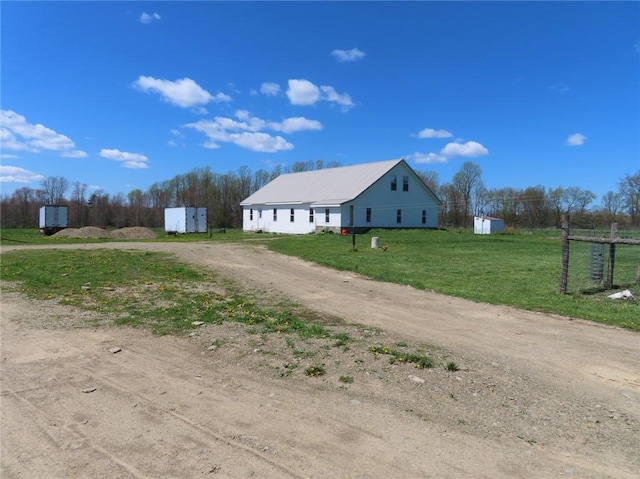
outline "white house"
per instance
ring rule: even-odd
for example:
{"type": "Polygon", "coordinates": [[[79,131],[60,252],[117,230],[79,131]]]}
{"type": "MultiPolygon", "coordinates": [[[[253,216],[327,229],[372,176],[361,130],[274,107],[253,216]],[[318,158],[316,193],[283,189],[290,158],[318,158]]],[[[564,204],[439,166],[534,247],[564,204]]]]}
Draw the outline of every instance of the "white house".
{"type": "Polygon", "coordinates": [[[243,208],[243,230],[297,234],[303,234],[328,230],[338,232],[342,230],[353,231],[365,231],[371,228],[434,228],[438,226],[438,213],[441,202],[432,190],[421,180],[404,159],[378,162],[280,175],[272,181],[240,203],[243,208]]]}
{"type": "Polygon", "coordinates": [[[474,234],[490,234],[504,231],[504,220],[498,218],[486,216],[474,216],[474,234]]]}

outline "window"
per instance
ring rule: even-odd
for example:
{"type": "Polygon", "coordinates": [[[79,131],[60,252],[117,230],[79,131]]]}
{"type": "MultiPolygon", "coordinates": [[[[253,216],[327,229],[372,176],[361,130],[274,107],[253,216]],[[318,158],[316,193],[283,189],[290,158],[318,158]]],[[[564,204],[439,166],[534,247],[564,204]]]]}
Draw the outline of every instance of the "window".
{"type": "Polygon", "coordinates": [[[250,221],[253,221],[253,209],[250,209],[249,213],[249,217],[250,221]]]}
{"type": "Polygon", "coordinates": [[[397,189],[397,175],[391,175],[391,189],[392,191],[396,191],[397,189]]]}
{"type": "Polygon", "coordinates": [[[427,218],[426,214],[426,210],[422,210],[422,224],[426,224],[426,220],[427,218]]]}
{"type": "Polygon", "coordinates": [[[407,176],[403,176],[403,191],[407,192],[408,190],[409,192],[409,177],[407,176]]]}
{"type": "Polygon", "coordinates": [[[330,209],[328,208],[326,209],[325,210],[325,223],[329,223],[330,221],[330,209]]]}
{"type": "Polygon", "coordinates": [[[371,208],[366,208],[366,222],[369,223],[371,222],[371,208]]]}
{"type": "Polygon", "coordinates": [[[259,209],[258,212],[259,219],[262,219],[262,209],[259,209]]]}
{"type": "Polygon", "coordinates": [[[310,208],[309,213],[309,222],[312,223],[314,222],[314,209],[312,208],[310,208]]]}
{"type": "Polygon", "coordinates": [[[290,210],[290,222],[294,222],[294,210],[292,207],[290,210]]]}
{"type": "Polygon", "coordinates": [[[397,209],[397,216],[396,220],[397,224],[400,224],[402,220],[402,211],[401,209],[397,209]]]}
{"type": "Polygon", "coordinates": [[[274,208],[273,211],[273,221],[276,222],[277,222],[277,208],[274,208]]]}

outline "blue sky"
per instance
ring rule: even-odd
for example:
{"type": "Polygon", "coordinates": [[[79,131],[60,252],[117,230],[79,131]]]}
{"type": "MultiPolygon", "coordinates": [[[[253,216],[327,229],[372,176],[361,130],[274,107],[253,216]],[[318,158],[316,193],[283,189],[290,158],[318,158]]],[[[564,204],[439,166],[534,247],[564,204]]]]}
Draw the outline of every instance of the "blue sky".
{"type": "Polygon", "coordinates": [[[466,160],[481,166],[486,187],[575,186],[592,190],[598,197],[614,189],[622,176],[640,170],[640,2],[15,2],[0,3],[1,24],[1,150],[0,185],[3,196],[23,187],[38,188],[44,177],[61,176],[113,194],[131,192],[204,166],[222,174],[246,165],[253,171],[310,160],[336,161],[346,165],[404,157],[414,169],[436,171],[441,183],[448,182],[466,160]]]}

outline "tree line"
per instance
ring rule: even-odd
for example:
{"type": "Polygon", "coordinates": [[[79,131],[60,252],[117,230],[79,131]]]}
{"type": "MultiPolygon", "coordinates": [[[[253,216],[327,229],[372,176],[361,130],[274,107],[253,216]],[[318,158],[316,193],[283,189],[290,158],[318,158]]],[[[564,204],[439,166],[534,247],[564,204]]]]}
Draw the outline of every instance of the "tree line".
{"type": "MultiPolygon", "coordinates": [[[[91,226],[118,228],[132,226],[159,228],[164,227],[164,209],[168,207],[199,206],[207,208],[209,225],[218,228],[238,228],[242,226],[242,214],[241,201],[281,174],[342,166],[336,162],[319,161],[295,162],[288,168],[277,166],[270,171],[262,169],[253,172],[246,166],[223,174],[212,171],[210,167],[198,168],[169,180],[155,183],[145,191],[138,189],[113,195],[100,190],[89,193],[87,185],[78,181],[72,183],[64,177],[49,177],[44,179],[38,189],[24,187],[0,198],[0,228],[38,228],[38,210],[45,205],[66,205],[69,209],[69,227],[91,226]]],[[[517,228],[559,227],[563,213],[572,214],[572,223],[579,227],[607,227],[614,221],[621,227],[640,227],[640,170],[634,174],[628,173],[618,181],[618,191],[609,191],[595,204],[596,196],[592,191],[575,186],[548,188],[541,185],[518,188],[508,187],[488,189],[484,185],[481,166],[468,160],[453,176],[450,182],[440,184],[437,171],[416,171],[419,177],[442,201],[439,222],[441,227],[463,228],[472,226],[473,216],[491,216],[504,219],[507,226],[517,228]]]]}

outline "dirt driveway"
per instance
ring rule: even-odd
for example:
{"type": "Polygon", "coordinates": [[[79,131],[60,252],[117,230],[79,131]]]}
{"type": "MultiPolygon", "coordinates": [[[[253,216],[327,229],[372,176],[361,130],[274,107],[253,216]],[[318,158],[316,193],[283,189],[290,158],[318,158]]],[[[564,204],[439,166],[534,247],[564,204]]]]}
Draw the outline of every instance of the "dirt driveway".
{"type": "Polygon", "coordinates": [[[142,249],[175,253],[183,261],[207,267],[262,294],[283,296],[322,313],[343,318],[351,335],[376,333],[385,344],[426,343],[461,366],[457,373],[438,368],[421,370],[359,355],[358,349],[325,352],[328,375],[310,378],[298,371],[290,375],[274,374],[282,352],[265,341],[256,345],[238,326],[210,327],[191,337],[154,337],[149,332],[104,326],[89,327],[96,315],[45,302],[32,302],[6,288],[2,290],[1,317],[1,478],[192,478],[199,477],[250,478],[638,478],[640,471],[640,334],[586,322],[475,303],[397,285],[374,282],[350,273],[338,272],[249,245],[190,243],[107,243],[64,247],[142,249]],[[226,347],[208,348],[213,338],[224,339],[226,347]],[[347,373],[354,379],[350,384],[338,379],[347,373]]]}

